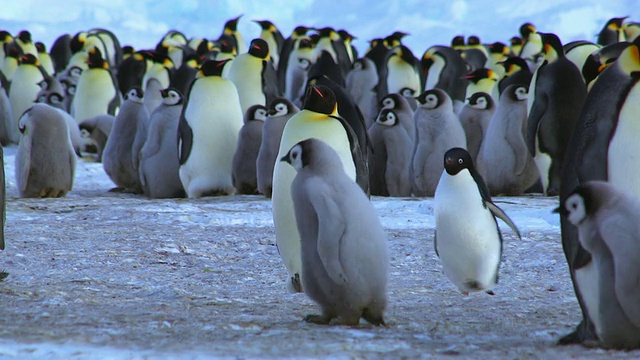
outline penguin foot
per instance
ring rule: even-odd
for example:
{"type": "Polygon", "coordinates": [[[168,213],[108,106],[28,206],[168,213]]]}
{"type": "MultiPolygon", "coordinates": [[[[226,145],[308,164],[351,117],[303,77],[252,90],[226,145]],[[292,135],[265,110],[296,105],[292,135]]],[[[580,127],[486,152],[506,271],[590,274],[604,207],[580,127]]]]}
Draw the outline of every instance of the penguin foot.
{"type": "Polygon", "coordinates": [[[291,277],[291,282],[293,289],[297,292],[303,292],[302,284],[301,283],[300,276],[297,272],[295,275],[291,277]]]}
{"type": "Polygon", "coordinates": [[[597,343],[598,339],[592,327],[586,325],[583,319],[576,327],[574,331],[564,336],[558,340],[557,344],[560,345],[586,344],[591,343],[597,343]]]}
{"type": "Polygon", "coordinates": [[[493,296],[496,294],[491,290],[489,290],[485,292],[488,293],[486,294],[493,296]]]}
{"type": "Polygon", "coordinates": [[[1,281],[8,277],[9,273],[7,272],[3,269],[4,270],[0,270],[0,281],[1,281]]]}
{"type": "Polygon", "coordinates": [[[386,326],[382,314],[375,314],[368,310],[370,309],[365,309],[362,314],[362,318],[363,318],[369,323],[373,325],[380,326],[386,326]]]}
{"type": "Polygon", "coordinates": [[[305,316],[303,320],[306,322],[323,325],[328,325],[331,319],[331,318],[324,315],[308,314],[310,315],[305,316]]]}

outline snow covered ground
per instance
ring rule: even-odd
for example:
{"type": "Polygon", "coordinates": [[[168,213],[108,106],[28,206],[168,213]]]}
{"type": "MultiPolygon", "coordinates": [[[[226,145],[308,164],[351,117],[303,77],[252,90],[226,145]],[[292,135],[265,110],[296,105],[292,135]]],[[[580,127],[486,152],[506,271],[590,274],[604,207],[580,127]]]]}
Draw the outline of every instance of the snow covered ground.
{"type": "Polygon", "coordinates": [[[446,280],[432,246],[434,223],[431,199],[372,199],[386,231],[391,255],[391,265],[387,327],[318,326],[302,322],[302,317],[319,309],[303,294],[287,294],[284,283],[286,272],[276,250],[269,201],[259,196],[233,196],[189,200],[185,199],[153,200],[129,194],[109,193],[112,184],[99,164],[80,160],[74,188],[65,199],[19,199],[15,188],[14,171],[15,147],[4,148],[7,183],[7,249],[0,254],[0,267],[11,274],[0,285],[0,359],[111,359],[290,358],[428,358],[458,355],[462,358],[638,358],[640,352],[615,352],[571,346],[555,347],[556,339],[571,330],[580,318],[559,240],[559,221],[551,212],[558,199],[534,196],[496,199],[521,230],[521,241],[504,225],[505,245],[501,276],[495,297],[483,294],[462,295],[446,280]]]}

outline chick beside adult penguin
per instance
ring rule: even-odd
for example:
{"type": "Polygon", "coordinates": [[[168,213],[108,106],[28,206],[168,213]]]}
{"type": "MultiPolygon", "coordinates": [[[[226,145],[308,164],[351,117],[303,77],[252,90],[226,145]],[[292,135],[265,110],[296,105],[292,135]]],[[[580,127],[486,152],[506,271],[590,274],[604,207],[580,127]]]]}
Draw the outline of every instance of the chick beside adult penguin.
{"type": "Polygon", "coordinates": [[[74,180],[76,163],[76,155],[72,147],[66,122],[58,110],[46,104],[35,104],[26,110],[19,120],[19,128],[22,133],[15,158],[16,164],[16,183],[20,197],[38,198],[47,197],[63,197],[72,189],[74,180]]]}
{"type": "Polygon", "coordinates": [[[254,105],[249,108],[244,116],[244,123],[239,132],[237,146],[233,156],[232,171],[232,179],[237,194],[247,194],[249,195],[257,193],[257,178],[256,163],[261,144],[263,127],[268,114],[268,109],[262,105],[254,105]]]}
{"type": "Polygon", "coordinates": [[[389,265],[389,258],[385,235],[375,210],[365,193],[344,170],[341,158],[333,148],[320,140],[312,138],[298,142],[281,159],[292,165],[297,172],[290,189],[294,207],[296,224],[300,234],[302,266],[302,278],[305,293],[321,306],[321,315],[306,315],[305,321],[320,324],[328,324],[337,317],[340,324],[357,325],[361,318],[374,325],[384,325],[384,313],[387,303],[387,288],[389,265]]]}
{"type": "Polygon", "coordinates": [[[463,106],[459,114],[459,119],[465,131],[467,142],[467,148],[474,162],[477,163],[477,158],[483,141],[491,119],[496,110],[496,106],[492,96],[483,92],[477,92],[467,99],[468,100],[463,106]]]}

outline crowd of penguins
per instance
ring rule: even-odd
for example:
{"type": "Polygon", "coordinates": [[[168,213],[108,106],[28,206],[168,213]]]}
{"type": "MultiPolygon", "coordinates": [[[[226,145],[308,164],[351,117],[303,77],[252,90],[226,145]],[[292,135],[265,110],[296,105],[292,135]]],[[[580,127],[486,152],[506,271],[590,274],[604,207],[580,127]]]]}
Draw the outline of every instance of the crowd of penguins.
{"type": "Polygon", "coordinates": [[[61,197],[72,189],[76,161],[98,160],[119,190],[154,198],[198,197],[233,194],[261,194],[271,199],[278,249],[289,274],[289,290],[305,292],[320,305],[323,313],[306,317],[310,322],[356,324],[362,318],[373,324],[384,324],[388,267],[387,241],[368,196],[433,197],[436,223],[435,248],[447,277],[463,293],[481,291],[491,294],[497,280],[503,240],[496,219],[502,219],[520,236],[515,225],[490,197],[536,193],[559,197],[562,242],[583,319],[574,332],[560,339],[560,343],[580,343],[612,348],[640,348],[640,199],[640,147],[640,24],[617,17],[604,24],[596,40],[564,43],[554,34],[541,31],[525,22],[508,42],[483,43],[477,36],[454,36],[450,44],[430,46],[418,57],[401,41],[407,34],[399,31],[370,41],[367,53],[359,55],[351,42],[356,38],[345,30],[299,26],[286,39],[271,21],[255,21],[262,33],[247,43],[236,28],[240,17],[227,21],[218,40],[186,36],[178,31],[169,31],[153,49],[134,49],[103,28],[60,36],[48,51],[25,30],[14,36],[0,31],[0,141],[3,146],[16,143],[16,183],[21,197],[61,197]]]}

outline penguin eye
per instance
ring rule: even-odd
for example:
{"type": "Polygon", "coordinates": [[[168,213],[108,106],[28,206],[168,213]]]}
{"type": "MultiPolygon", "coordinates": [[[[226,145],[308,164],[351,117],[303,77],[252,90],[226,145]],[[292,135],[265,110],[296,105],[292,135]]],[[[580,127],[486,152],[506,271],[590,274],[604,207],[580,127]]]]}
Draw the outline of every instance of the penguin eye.
{"type": "Polygon", "coordinates": [[[383,107],[391,108],[394,108],[394,101],[390,98],[386,98],[382,100],[383,107]]]}
{"type": "Polygon", "coordinates": [[[68,94],[73,96],[74,95],[75,95],[76,90],[76,86],[72,85],[69,85],[67,88],[67,92],[68,94]]]}
{"type": "Polygon", "coordinates": [[[406,97],[413,97],[415,93],[414,90],[407,88],[406,88],[402,90],[401,95],[402,95],[406,97]]]}
{"type": "Polygon", "coordinates": [[[461,166],[464,162],[465,161],[461,158],[460,159],[459,157],[458,162],[461,166]]]}
{"type": "Polygon", "coordinates": [[[310,61],[307,59],[303,58],[299,58],[298,61],[298,66],[303,70],[308,70],[308,69],[310,66],[310,61]]]}
{"type": "Polygon", "coordinates": [[[58,104],[62,103],[62,98],[57,94],[51,94],[49,98],[49,101],[53,104],[58,104]]]}

